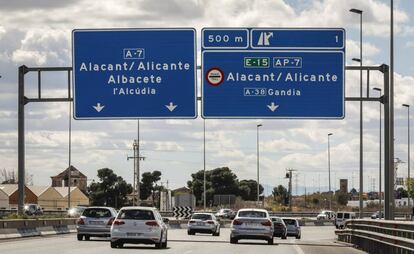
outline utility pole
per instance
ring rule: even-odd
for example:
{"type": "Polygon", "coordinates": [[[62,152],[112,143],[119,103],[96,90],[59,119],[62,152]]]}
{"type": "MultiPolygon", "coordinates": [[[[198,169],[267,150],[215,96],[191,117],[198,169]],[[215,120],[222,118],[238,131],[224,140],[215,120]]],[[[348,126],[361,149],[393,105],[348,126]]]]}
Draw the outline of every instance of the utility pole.
{"type": "Polygon", "coordinates": [[[289,209],[291,212],[292,208],[292,172],[296,171],[296,170],[288,168],[288,169],[285,170],[289,173],[286,173],[286,178],[289,178],[289,209]]]}
{"type": "Polygon", "coordinates": [[[133,145],[133,151],[134,155],[133,156],[129,156],[128,155],[127,160],[132,159],[134,159],[133,188],[133,205],[138,204],[136,205],[140,205],[140,182],[139,173],[140,175],[139,162],[141,160],[145,160],[145,157],[139,155],[139,144],[138,140],[134,140],[133,145]],[[134,201],[137,200],[137,203],[134,201]]]}

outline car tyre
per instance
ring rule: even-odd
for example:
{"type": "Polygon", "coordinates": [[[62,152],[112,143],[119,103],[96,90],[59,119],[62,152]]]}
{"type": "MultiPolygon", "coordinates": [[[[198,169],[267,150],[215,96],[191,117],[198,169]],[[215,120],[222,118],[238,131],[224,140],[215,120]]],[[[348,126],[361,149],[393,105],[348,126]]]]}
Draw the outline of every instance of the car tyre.
{"type": "Polygon", "coordinates": [[[166,237],[165,242],[162,243],[162,248],[165,249],[167,248],[168,239],[166,237]]]}
{"type": "Polygon", "coordinates": [[[267,241],[268,243],[268,245],[273,245],[274,243],[274,238],[273,237],[267,241]]]}
{"type": "Polygon", "coordinates": [[[296,236],[296,239],[301,239],[301,235],[300,234],[296,236]]]}
{"type": "Polygon", "coordinates": [[[85,236],[87,235],[84,236],[86,241],[89,241],[90,240],[90,236],[85,236]]]}
{"type": "Polygon", "coordinates": [[[195,232],[191,230],[188,230],[188,235],[195,235],[195,232]]]}
{"type": "Polygon", "coordinates": [[[117,248],[118,245],[114,242],[111,241],[110,243],[110,247],[113,248],[117,248]]]}
{"type": "Polygon", "coordinates": [[[157,249],[161,249],[163,246],[163,241],[162,243],[163,236],[161,233],[160,241],[159,242],[155,244],[155,248],[157,249]]]}
{"type": "Polygon", "coordinates": [[[236,238],[232,237],[230,239],[230,243],[233,244],[237,244],[238,242],[238,240],[236,238]]]}
{"type": "Polygon", "coordinates": [[[77,236],[77,240],[80,241],[84,240],[83,239],[83,235],[79,234],[77,236]]]}
{"type": "Polygon", "coordinates": [[[287,239],[287,236],[286,235],[282,235],[281,238],[282,239],[287,239]]]}

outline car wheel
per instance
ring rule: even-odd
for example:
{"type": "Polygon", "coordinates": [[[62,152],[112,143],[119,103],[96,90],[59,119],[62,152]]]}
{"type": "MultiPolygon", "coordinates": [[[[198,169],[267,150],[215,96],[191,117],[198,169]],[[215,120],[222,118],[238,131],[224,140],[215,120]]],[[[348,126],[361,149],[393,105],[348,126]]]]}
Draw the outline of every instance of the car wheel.
{"type": "Polygon", "coordinates": [[[117,248],[117,244],[116,243],[111,241],[110,243],[110,247],[113,248],[117,248]]]}
{"type": "Polygon", "coordinates": [[[88,241],[90,240],[90,236],[86,236],[85,234],[85,240],[88,241]]]}
{"type": "Polygon", "coordinates": [[[162,248],[165,249],[167,248],[168,239],[166,237],[165,242],[162,243],[162,248]]]}
{"type": "Polygon", "coordinates": [[[189,230],[188,233],[188,235],[195,235],[195,232],[191,230],[189,230]]]}
{"type": "Polygon", "coordinates": [[[162,238],[163,240],[163,236],[161,233],[160,241],[159,242],[155,244],[155,248],[157,249],[161,249],[163,245],[162,238]]]}
{"type": "Polygon", "coordinates": [[[238,240],[236,238],[232,237],[230,237],[230,243],[233,244],[237,244],[238,242],[238,240]]]}
{"type": "Polygon", "coordinates": [[[282,239],[287,239],[287,236],[286,235],[282,235],[281,238],[282,239]]]}
{"type": "Polygon", "coordinates": [[[83,235],[79,234],[77,236],[77,240],[80,241],[84,240],[83,239],[83,235]]]}
{"type": "Polygon", "coordinates": [[[296,239],[301,239],[301,235],[300,234],[296,236],[296,239]]]}
{"type": "Polygon", "coordinates": [[[274,238],[273,237],[267,241],[268,243],[268,245],[273,245],[274,243],[274,238]]]}

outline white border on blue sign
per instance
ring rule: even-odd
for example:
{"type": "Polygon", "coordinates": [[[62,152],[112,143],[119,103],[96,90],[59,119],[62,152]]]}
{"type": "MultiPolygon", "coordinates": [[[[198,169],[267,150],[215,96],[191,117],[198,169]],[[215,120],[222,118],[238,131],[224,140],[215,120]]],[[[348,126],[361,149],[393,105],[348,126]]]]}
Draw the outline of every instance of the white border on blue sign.
{"type": "Polygon", "coordinates": [[[345,66],[345,52],[342,50],[207,50],[202,52],[201,56],[202,66],[202,72],[201,95],[202,99],[201,104],[201,117],[204,119],[304,119],[327,120],[337,120],[345,118],[345,91],[346,81],[345,73],[346,75],[345,66]],[[213,52],[223,52],[230,53],[228,52],[245,53],[252,53],[256,52],[261,53],[277,53],[281,52],[309,53],[341,53],[343,61],[342,76],[343,77],[342,82],[343,86],[342,97],[342,115],[333,117],[297,117],[275,116],[204,116],[204,87],[205,83],[204,72],[204,54],[213,52]]]}
{"type": "Polygon", "coordinates": [[[116,28],[110,29],[76,29],[72,30],[72,77],[73,99],[73,118],[77,120],[104,120],[127,119],[183,119],[196,119],[198,116],[197,83],[197,32],[195,28],[116,28]],[[175,30],[186,31],[194,31],[194,108],[194,116],[175,116],[167,117],[169,116],[162,117],[158,116],[152,117],[145,116],[127,117],[80,117],[76,116],[76,112],[75,79],[74,62],[75,64],[74,35],[77,32],[90,32],[97,31],[95,32],[122,31],[177,31],[175,30]]]}

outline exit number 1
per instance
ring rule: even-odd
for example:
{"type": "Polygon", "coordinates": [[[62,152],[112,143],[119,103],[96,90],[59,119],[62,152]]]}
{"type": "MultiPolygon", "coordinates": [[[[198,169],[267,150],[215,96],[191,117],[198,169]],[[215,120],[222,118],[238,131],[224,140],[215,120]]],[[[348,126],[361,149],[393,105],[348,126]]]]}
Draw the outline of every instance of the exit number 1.
{"type": "Polygon", "coordinates": [[[269,68],[270,64],[270,58],[266,57],[245,57],[244,60],[244,67],[247,68],[269,68]]]}

